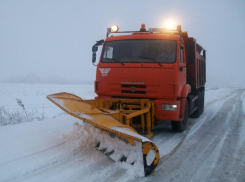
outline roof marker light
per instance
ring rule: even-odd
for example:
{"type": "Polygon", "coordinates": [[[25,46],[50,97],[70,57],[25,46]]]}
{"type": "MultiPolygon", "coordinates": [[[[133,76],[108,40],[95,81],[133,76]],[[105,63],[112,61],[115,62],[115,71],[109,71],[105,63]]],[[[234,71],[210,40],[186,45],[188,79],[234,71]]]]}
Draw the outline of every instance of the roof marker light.
{"type": "Polygon", "coordinates": [[[146,27],[144,23],[142,23],[141,26],[140,31],[142,32],[146,31],[146,27]]]}

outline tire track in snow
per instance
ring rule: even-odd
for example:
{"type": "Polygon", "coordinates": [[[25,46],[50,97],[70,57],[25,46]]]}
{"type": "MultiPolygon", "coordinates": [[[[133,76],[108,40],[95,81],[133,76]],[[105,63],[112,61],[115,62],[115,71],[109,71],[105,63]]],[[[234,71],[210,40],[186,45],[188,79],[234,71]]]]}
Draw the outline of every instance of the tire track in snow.
{"type": "MultiPolygon", "coordinates": [[[[189,181],[192,176],[196,173],[196,169],[200,167],[204,163],[206,159],[219,143],[226,135],[222,126],[222,131],[219,123],[220,117],[216,115],[213,115],[209,118],[206,119],[210,120],[208,119],[214,120],[212,124],[205,127],[205,130],[201,130],[203,129],[203,127],[199,129],[199,132],[195,132],[199,134],[197,134],[192,137],[188,137],[188,140],[183,141],[183,146],[179,147],[179,148],[174,155],[172,155],[170,160],[172,160],[173,158],[175,164],[171,171],[169,171],[171,175],[166,179],[166,181],[177,178],[178,179],[180,179],[184,181],[189,181]],[[220,134],[218,135],[212,135],[211,129],[215,129],[217,134],[218,133],[220,134]],[[179,172],[179,175],[174,172],[175,166],[179,172]],[[181,156],[179,160],[174,159],[177,156],[181,156]],[[186,175],[181,175],[184,174],[186,175]]],[[[231,117],[227,117],[224,124],[227,123],[230,118],[231,117]]],[[[168,167],[165,164],[164,167],[168,167]]],[[[220,112],[222,109],[221,107],[220,112]]]]}
{"type": "MultiPolygon", "coordinates": [[[[173,151],[160,165],[156,170],[156,173],[143,180],[144,181],[151,181],[155,180],[168,181],[196,181],[197,178],[199,182],[200,181],[205,181],[206,176],[208,179],[210,175],[214,178],[219,178],[221,174],[217,174],[216,176],[212,176],[213,171],[216,166],[216,162],[219,161],[219,157],[223,155],[222,150],[225,154],[229,155],[231,151],[227,150],[223,150],[223,148],[227,144],[227,139],[232,133],[229,127],[234,124],[233,119],[234,112],[238,112],[241,116],[241,111],[237,110],[236,104],[236,100],[242,92],[240,89],[232,91],[232,95],[226,94],[230,97],[222,97],[222,99],[218,99],[207,107],[206,111],[206,116],[204,115],[205,120],[201,121],[202,127],[194,128],[195,132],[190,132],[192,128],[187,132],[187,136],[179,146],[177,150],[173,151]],[[218,104],[221,107],[217,108],[218,104]],[[225,101],[221,100],[225,98],[225,101]],[[212,159],[216,159],[216,161],[212,159]]],[[[225,169],[222,165],[219,169],[220,172],[225,169]]],[[[204,117],[202,117],[196,121],[198,125],[198,122],[204,117]]],[[[225,181],[229,178],[224,178],[225,181]]],[[[243,150],[241,147],[239,150],[243,150]]],[[[238,132],[239,135],[242,134],[238,132]]],[[[235,122],[239,123],[240,121],[235,122]]],[[[239,156],[243,157],[244,160],[244,156],[239,156]]],[[[243,164],[243,161],[240,163],[243,164]]]]}
{"type": "MultiPolygon", "coordinates": [[[[201,117],[202,118],[196,119],[189,118],[188,127],[188,128],[185,132],[181,133],[173,133],[171,128],[171,124],[170,122],[163,124],[165,128],[160,130],[153,138],[152,141],[156,143],[159,149],[160,153],[161,161],[160,159],[159,165],[161,165],[162,161],[163,161],[170,157],[181,145],[187,136],[189,137],[189,136],[200,128],[202,124],[206,119],[207,115],[205,111],[201,117]]],[[[205,104],[205,109],[206,109],[211,105],[215,104],[220,105],[220,101],[224,102],[224,101],[229,99],[230,97],[234,97],[233,93],[236,93],[236,90],[229,90],[225,95],[220,98],[218,98],[209,102],[207,106],[205,104]]],[[[213,114],[215,116],[219,111],[220,110],[216,110],[213,114]]],[[[207,112],[210,113],[210,112],[211,111],[207,112]]],[[[218,90],[220,89],[215,89],[218,90]]]]}
{"type": "Polygon", "coordinates": [[[228,133],[227,136],[226,140],[221,150],[220,155],[216,163],[216,167],[213,171],[212,173],[207,180],[210,181],[219,179],[221,181],[245,181],[245,175],[244,177],[245,167],[245,154],[244,156],[245,148],[245,137],[244,132],[245,130],[244,117],[242,113],[242,102],[241,97],[242,93],[240,91],[240,97],[236,97],[234,103],[235,101],[234,106],[235,107],[233,115],[232,113],[232,118],[227,128],[228,133]]]}

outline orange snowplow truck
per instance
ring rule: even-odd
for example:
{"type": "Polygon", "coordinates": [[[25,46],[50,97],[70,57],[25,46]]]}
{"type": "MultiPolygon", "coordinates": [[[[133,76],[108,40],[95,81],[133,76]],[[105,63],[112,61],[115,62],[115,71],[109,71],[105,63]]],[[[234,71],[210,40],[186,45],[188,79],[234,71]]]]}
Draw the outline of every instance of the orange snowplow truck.
{"type": "Polygon", "coordinates": [[[119,32],[118,25],[107,29],[107,39],[98,41],[92,48],[93,53],[92,62],[94,65],[96,61],[96,53],[98,46],[103,45],[101,55],[97,67],[95,86],[95,91],[98,96],[93,100],[85,100],[73,94],[64,92],[48,95],[47,98],[67,113],[95,127],[102,136],[96,139],[96,148],[104,153],[112,159],[118,162],[126,162],[132,165],[142,166],[140,170],[146,176],[152,173],[156,167],[160,158],[160,154],[158,148],[154,142],[149,140],[153,135],[153,130],[158,120],[171,120],[172,130],[180,132],[186,130],[188,116],[198,117],[202,114],[204,107],[204,99],[206,76],[205,70],[206,52],[196,41],[194,38],[188,37],[187,32],[182,32],[181,26],[177,26],[177,30],[168,30],[160,28],[150,28],[147,32],[143,23],[139,31],[125,31],[119,32]],[[113,138],[113,141],[105,138],[105,134],[113,138]],[[114,35],[119,33],[125,34],[118,36],[114,35]],[[118,138],[119,142],[115,142],[118,138]]]}
{"type": "Polygon", "coordinates": [[[143,23],[139,31],[125,31],[119,32],[117,26],[107,29],[107,38],[96,43],[93,47],[93,57],[92,62],[95,63],[97,47],[103,44],[102,53],[97,68],[95,84],[95,91],[98,96],[96,99],[149,99],[152,104],[154,111],[154,115],[151,128],[152,129],[158,120],[171,120],[172,130],[181,132],[186,129],[188,117],[198,117],[203,113],[204,107],[205,86],[206,78],[206,51],[198,44],[194,38],[188,36],[187,32],[182,32],[180,24],[177,26],[177,30],[167,30],[163,28],[150,28],[147,32],[143,23]],[[123,33],[125,35],[114,36],[119,33],[123,33]]]}

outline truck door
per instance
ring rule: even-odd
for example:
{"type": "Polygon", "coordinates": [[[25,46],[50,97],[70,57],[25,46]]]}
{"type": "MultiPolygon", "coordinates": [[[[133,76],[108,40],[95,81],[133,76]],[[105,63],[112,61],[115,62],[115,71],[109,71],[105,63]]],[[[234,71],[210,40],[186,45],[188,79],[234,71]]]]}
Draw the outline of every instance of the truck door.
{"type": "Polygon", "coordinates": [[[180,91],[181,91],[183,87],[186,83],[186,60],[184,59],[185,57],[184,53],[185,54],[184,46],[181,44],[179,48],[179,75],[178,73],[179,81],[179,85],[180,91]]]}

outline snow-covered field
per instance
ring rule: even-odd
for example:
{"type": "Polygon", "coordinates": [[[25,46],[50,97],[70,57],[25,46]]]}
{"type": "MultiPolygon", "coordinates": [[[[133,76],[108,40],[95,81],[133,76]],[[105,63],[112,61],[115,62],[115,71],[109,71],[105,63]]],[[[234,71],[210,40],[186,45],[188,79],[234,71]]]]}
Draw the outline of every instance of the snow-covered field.
{"type": "Polygon", "coordinates": [[[86,125],[81,121],[71,116],[65,114],[51,102],[46,99],[46,95],[59,92],[69,92],[77,95],[84,99],[93,99],[95,95],[93,89],[93,85],[76,85],[0,84],[0,119],[1,123],[0,130],[0,182],[9,181],[53,181],[57,182],[88,181],[186,181],[245,181],[245,93],[244,89],[232,88],[224,88],[206,89],[205,107],[205,111],[201,117],[197,119],[189,119],[188,129],[182,133],[172,133],[169,122],[160,122],[156,128],[155,135],[151,140],[155,142],[159,149],[161,159],[154,173],[145,178],[141,177],[137,172],[137,168],[124,163],[116,163],[100,152],[94,149],[95,145],[92,139],[92,135],[86,125]],[[23,106],[15,100],[19,99],[24,106],[23,106]]]}
{"type": "Polygon", "coordinates": [[[69,92],[79,96],[84,99],[93,99],[96,95],[93,90],[94,86],[92,85],[66,85],[34,84],[0,84],[0,125],[13,124],[17,122],[23,122],[37,120],[41,120],[53,118],[66,114],[46,98],[47,95],[60,92],[69,92]],[[17,99],[21,101],[24,106],[24,110],[17,102],[17,99]]]}

